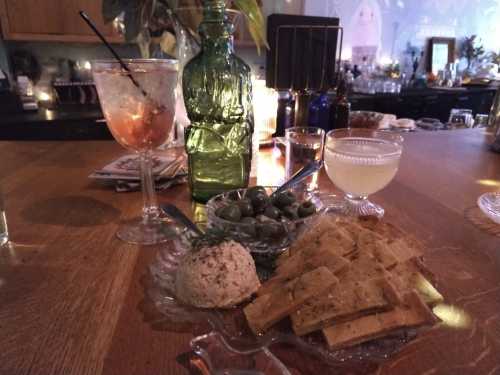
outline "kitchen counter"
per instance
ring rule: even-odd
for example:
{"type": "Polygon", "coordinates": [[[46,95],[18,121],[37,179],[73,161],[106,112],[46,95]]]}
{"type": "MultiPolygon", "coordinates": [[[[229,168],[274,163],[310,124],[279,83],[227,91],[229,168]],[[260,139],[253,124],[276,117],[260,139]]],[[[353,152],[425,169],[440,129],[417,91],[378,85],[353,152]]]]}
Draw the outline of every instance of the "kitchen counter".
{"type": "Polygon", "coordinates": [[[36,111],[0,115],[0,140],[88,140],[113,139],[103,119],[103,114],[98,106],[72,105],[66,105],[53,109],[49,109],[41,108],[36,111]]]}

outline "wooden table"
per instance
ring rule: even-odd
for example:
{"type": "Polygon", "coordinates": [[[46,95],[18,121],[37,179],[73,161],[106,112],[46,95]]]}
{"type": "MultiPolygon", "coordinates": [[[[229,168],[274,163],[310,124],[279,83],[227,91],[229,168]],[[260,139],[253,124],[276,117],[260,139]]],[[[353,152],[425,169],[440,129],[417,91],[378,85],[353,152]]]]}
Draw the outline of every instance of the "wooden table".
{"type": "MultiPolygon", "coordinates": [[[[120,242],[114,235],[119,221],[137,214],[142,206],[139,193],[117,193],[87,180],[88,173],[124,152],[116,143],[105,141],[90,142],[0,142],[0,185],[4,191],[12,243],[10,247],[0,249],[0,375],[117,374],[185,374],[179,355],[189,351],[188,342],[193,335],[183,327],[172,326],[169,332],[156,329],[154,321],[146,321],[141,309],[144,293],[141,281],[158,247],[137,247],[120,242]]],[[[423,132],[407,135],[404,155],[397,178],[373,199],[386,207],[386,218],[427,242],[426,261],[437,276],[440,290],[458,317],[469,316],[470,325],[460,329],[442,325],[421,335],[400,353],[373,370],[378,374],[500,374],[500,238],[483,232],[464,218],[464,210],[473,206],[481,193],[500,189],[500,156],[486,151],[483,130],[465,130],[449,132],[423,132]]],[[[282,172],[276,153],[264,152],[260,169],[260,182],[265,184],[276,182],[282,172]]],[[[160,194],[160,200],[173,202],[186,212],[192,211],[187,186],[178,186],[160,194]]],[[[332,185],[323,174],[320,183],[323,190],[332,189],[332,185]]],[[[298,357],[289,367],[304,368],[298,357]]]]}

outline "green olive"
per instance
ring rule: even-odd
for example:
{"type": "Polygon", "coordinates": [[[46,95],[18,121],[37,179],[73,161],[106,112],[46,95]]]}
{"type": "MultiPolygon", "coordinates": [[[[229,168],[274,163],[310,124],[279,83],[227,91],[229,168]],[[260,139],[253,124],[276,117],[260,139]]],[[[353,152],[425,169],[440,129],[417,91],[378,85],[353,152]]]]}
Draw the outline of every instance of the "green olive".
{"type": "Polygon", "coordinates": [[[239,208],[236,204],[231,204],[224,207],[223,208],[220,213],[220,216],[222,219],[234,222],[239,222],[241,218],[241,212],[239,208]]]}
{"type": "Polygon", "coordinates": [[[316,207],[312,202],[308,201],[306,201],[301,204],[298,209],[298,216],[302,218],[312,215],[315,213],[316,213],[316,207]]]}
{"type": "Polygon", "coordinates": [[[253,207],[251,201],[247,198],[243,198],[236,203],[238,206],[241,212],[241,215],[244,217],[249,217],[253,216],[254,212],[253,207]]]}
{"type": "Polygon", "coordinates": [[[267,193],[264,187],[260,186],[255,186],[250,188],[246,191],[245,198],[247,198],[251,200],[253,200],[254,197],[258,195],[263,194],[267,196],[267,193]]]}
{"type": "Polygon", "coordinates": [[[270,205],[271,201],[269,197],[266,194],[260,193],[254,196],[251,200],[254,212],[255,213],[263,213],[266,207],[270,205]]]}
{"type": "Polygon", "coordinates": [[[254,224],[254,225],[258,223],[258,220],[256,218],[252,217],[244,217],[241,219],[241,223],[246,224],[254,224]]]}
{"type": "Polygon", "coordinates": [[[268,205],[265,209],[263,214],[267,217],[272,219],[277,220],[280,218],[281,212],[277,207],[270,205],[268,205]]]}
{"type": "Polygon", "coordinates": [[[296,197],[295,196],[292,192],[288,191],[284,192],[276,195],[273,199],[273,204],[277,207],[281,209],[292,204],[296,201],[296,197]]]}
{"type": "Polygon", "coordinates": [[[283,208],[283,213],[287,218],[291,220],[295,220],[299,219],[298,210],[298,206],[296,205],[291,205],[283,208]]]}
{"type": "Polygon", "coordinates": [[[258,222],[255,218],[251,217],[243,217],[241,221],[241,223],[246,225],[242,225],[242,231],[247,234],[254,237],[256,234],[256,226],[258,222]]]}
{"type": "Polygon", "coordinates": [[[284,230],[281,224],[277,222],[271,221],[268,221],[257,224],[256,226],[257,236],[258,234],[259,238],[266,239],[277,239],[282,235],[284,230]]]}

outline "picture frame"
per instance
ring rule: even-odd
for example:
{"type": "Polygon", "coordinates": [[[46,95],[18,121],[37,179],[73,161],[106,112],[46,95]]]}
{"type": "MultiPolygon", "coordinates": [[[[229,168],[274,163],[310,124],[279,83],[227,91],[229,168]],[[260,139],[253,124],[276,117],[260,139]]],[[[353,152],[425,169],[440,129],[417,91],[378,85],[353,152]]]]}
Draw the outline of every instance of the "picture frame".
{"type": "Polygon", "coordinates": [[[431,72],[436,75],[440,70],[444,70],[447,64],[454,63],[455,59],[456,42],[456,38],[440,37],[433,37],[428,40],[427,57],[427,72],[431,72]]]}

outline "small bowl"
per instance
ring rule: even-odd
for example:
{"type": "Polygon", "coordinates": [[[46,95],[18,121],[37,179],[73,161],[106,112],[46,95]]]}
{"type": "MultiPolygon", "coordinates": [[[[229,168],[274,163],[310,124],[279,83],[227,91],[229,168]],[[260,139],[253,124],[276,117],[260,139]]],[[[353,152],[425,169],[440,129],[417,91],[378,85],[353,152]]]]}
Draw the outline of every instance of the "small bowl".
{"type": "Polygon", "coordinates": [[[382,113],[370,111],[351,111],[349,117],[349,127],[354,128],[378,129],[380,123],[384,117],[382,113]]]}
{"type": "Polygon", "coordinates": [[[498,224],[500,224],[500,192],[492,192],[483,194],[479,197],[477,203],[482,212],[492,220],[498,224]]]}
{"type": "MultiPolygon", "coordinates": [[[[287,218],[283,217],[279,220],[268,219],[277,224],[275,229],[277,233],[270,235],[267,229],[266,221],[260,223],[261,227],[259,228],[252,224],[234,222],[223,219],[216,215],[217,209],[227,204],[244,198],[248,189],[243,188],[223,193],[212,198],[208,202],[206,207],[207,215],[207,227],[226,231],[230,237],[246,246],[254,253],[262,253],[266,254],[279,252],[287,248],[296,237],[298,231],[305,226],[325,208],[320,196],[313,193],[293,191],[299,202],[309,200],[316,206],[317,210],[315,214],[295,220],[291,220],[287,218]]],[[[275,191],[276,187],[265,187],[268,195],[275,191]]]]}

